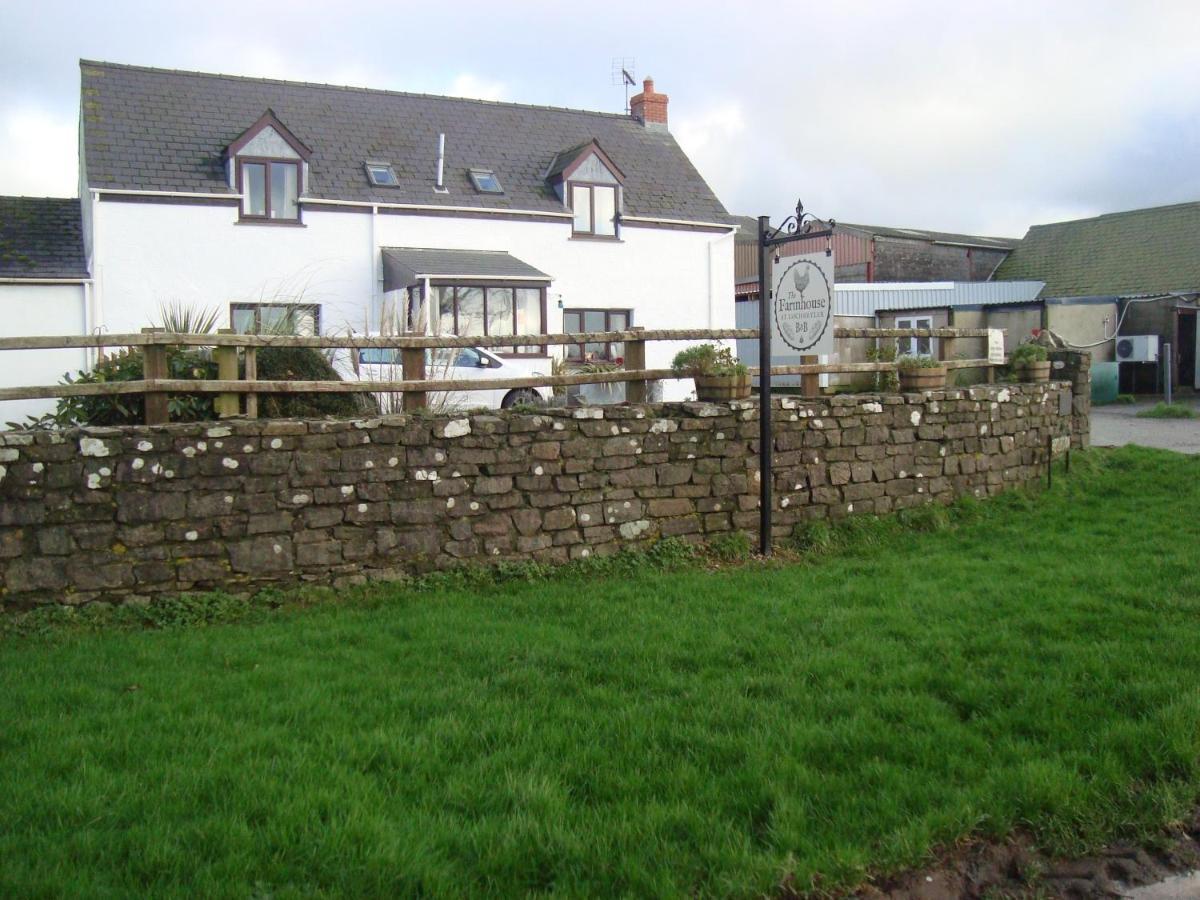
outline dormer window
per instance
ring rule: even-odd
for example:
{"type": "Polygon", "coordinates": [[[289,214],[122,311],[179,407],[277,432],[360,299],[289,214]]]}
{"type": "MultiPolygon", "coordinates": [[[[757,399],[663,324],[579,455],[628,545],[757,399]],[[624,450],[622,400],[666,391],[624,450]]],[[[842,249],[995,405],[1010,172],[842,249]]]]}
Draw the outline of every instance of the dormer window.
{"type": "Polygon", "coordinates": [[[476,191],[480,193],[501,194],[504,192],[496,175],[492,170],[484,169],[470,169],[468,173],[474,187],[476,191]]]}
{"type": "Polygon", "coordinates": [[[571,208],[573,215],[573,234],[614,238],[617,233],[617,188],[613,186],[571,182],[571,208]]]}
{"type": "Polygon", "coordinates": [[[261,118],[231,143],[227,151],[227,163],[230,183],[242,196],[240,221],[248,223],[298,224],[300,220],[300,197],[304,191],[311,151],[277,119],[270,109],[261,118]]]}
{"type": "Polygon", "coordinates": [[[372,185],[382,187],[398,187],[399,183],[395,171],[389,163],[383,162],[368,162],[364,164],[368,179],[372,185]]]}
{"type": "Polygon", "coordinates": [[[572,237],[617,240],[624,179],[623,173],[595,140],[591,140],[555,154],[546,172],[546,179],[572,214],[572,237]]]}
{"type": "Polygon", "coordinates": [[[242,219],[295,222],[299,220],[298,200],[299,196],[300,165],[299,161],[250,158],[238,158],[239,187],[243,196],[242,219]]]}

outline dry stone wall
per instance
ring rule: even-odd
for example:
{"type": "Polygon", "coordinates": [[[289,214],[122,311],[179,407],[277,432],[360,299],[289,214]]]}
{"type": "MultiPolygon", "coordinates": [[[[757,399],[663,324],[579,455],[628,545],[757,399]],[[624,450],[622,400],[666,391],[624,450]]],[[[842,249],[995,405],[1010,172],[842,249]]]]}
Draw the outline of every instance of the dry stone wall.
{"type": "MultiPolygon", "coordinates": [[[[363,421],[254,421],[0,434],[0,599],[9,610],[47,603],[120,602],[204,589],[250,590],[270,584],[387,578],[416,569],[516,558],[560,562],[670,536],[698,541],[736,530],[755,531],[758,519],[758,404],[739,402],[722,405],[690,403],[421,417],[389,416],[363,421]]],[[[1088,417],[1078,415],[1070,381],[1040,385],[1008,385],[900,395],[853,395],[820,400],[776,399],[774,451],[776,537],[784,537],[806,519],[887,512],[969,493],[982,497],[1044,475],[1048,439],[1061,448],[1082,442],[1088,417]]]]}

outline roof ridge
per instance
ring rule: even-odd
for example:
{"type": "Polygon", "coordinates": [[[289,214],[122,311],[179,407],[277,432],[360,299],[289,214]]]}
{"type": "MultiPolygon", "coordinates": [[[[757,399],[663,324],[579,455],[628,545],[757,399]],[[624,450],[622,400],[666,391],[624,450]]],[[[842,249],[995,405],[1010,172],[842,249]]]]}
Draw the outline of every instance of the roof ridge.
{"type": "Polygon", "coordinates": [[[1104,220],[1145,213],[1160,213],[1167,210],[1200,207],[1200,201],[1186,201],[1177,203],[1108,212],[1082,218],[1043,223],[1030,226],[1031,230],[1037,228],[1045,228],[1104,220]]]}
{"type": "Polygon", "coordinates": [[[90,66],[114,69],[215,79],[301,87],[338,91],[451,101],[492,107],[533,109],[626,120],[639,125],[636,120],[625,114],[578,108],[462,97],[447,95],[315,82],[148,66],[79,58],[80,67],[90,66]]]}
{"type": "Polygon", "coordinates": [[[975,233],[905,226],[882,226],[851,223],[838,220],[837,225],[848,228],[853,228],[861,230],[884,229],[894,231],[908,231],[932,234],[954,235],[960,237],[971,237],[994,241],[1018,242],[1021,238],[990,235],[975,233]]]}

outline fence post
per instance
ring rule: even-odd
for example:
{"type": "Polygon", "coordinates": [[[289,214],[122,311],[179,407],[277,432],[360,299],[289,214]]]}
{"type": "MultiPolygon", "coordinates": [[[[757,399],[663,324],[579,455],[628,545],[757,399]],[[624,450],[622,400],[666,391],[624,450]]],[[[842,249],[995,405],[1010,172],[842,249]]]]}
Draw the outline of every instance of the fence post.
{"type": "MultiPolygon", "coordinates": [[[[249,345],[245,350],[245,380],[252,382],[257,381],[257,348],[249,345]]],[[[247,418],[254,419],[258,417],[258,399],[256,393],[246,393],[245,398],[245,411],[247,418]]]]}
{"type": "MultiPolygon", "coordinates": [[[[815,397],[820,395],[820,374],[805,374],[801,376],[801,391],[803,396],[808,397],[815,397]]],[[[802,356],[800,360],[801,364],[819,364],[819,356],[802,356]]]]}
{"type": "MultiPolygon", "coordinates": [[[[640,339],[625,341],[624,366],[629,371],[646,369],[646,342],[640,339]]],[[[641,404],[647,402],[648,386],[646,379],[626,382],[626,402],[641,404]]],[[[633,327],[631,331],[643,331],[643,327],[633,327]]]]}
{"type": "MultiPolygon", "coordinates": [[[[143,362],[143,381],[150,381],[168,378],[168,369],[166,347],[162,344],[147,344],[142,346],[143,362]]],[[[169,394],[159,391],[155,391],[144,394],[144,410],[145,424],[150,425],[168,424],[169,418],[169,394]]],[[[141,328],[142,334],[155,334],[164,330],[159,328],[141,328]]]]}
{"type": "MultiPolygon", "coordinates": [[[[238,380],[237,348],[232,346],[217,346],[214,354],[218,367],[218,380],[238,380]]],[[[220,393],[214,401],[214,410],[219,418],[226,418],[239,415],[239,401],[237,393],[220,393]]],[[[230,328],[217,330],[217,334],[234,334],[234,330],[230,328]]]]}
{"type": "MultiPolygon", "coordinates": [[[[402,348],[402,367],[403,381],[421,381],[426,380],[425,349],[421,348],[402,348]]],[[[426,408],[427,404],[427,396],[425,392],[403,391],[403,407],[406,412],[426,408]]]]}

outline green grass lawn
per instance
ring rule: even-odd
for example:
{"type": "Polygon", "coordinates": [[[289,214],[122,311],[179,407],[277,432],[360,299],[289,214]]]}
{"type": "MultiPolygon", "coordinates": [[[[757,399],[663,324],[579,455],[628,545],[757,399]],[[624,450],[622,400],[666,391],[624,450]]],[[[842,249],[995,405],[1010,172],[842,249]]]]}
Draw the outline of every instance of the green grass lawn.
{"type": "Polygon", "coordinates": [[[1190,406],[1183,403],[1166,403],[1161,401],[1154,406],[1137,412],[1136,416],[1140,418],[1175,419],[1190,419],[1196,417],[1196,411],[1190,406]]]}
{"type": "Polygon", "coordinates": [[[1075,852],[1115,837],[1145,837],[1190,808],[1200,792],[1200,515],[1200,458],[1127,448],[1075,456],[1075,471],[1040,497],[1016,495],[917,520],[926,531],[862,522],[848,532],[812,534],[826,548],[791,563],[727,568],[602,565],[497,585],[445,578],[440,590],[378,587],[340,602],[254,614],[234,624],[154,630],[57,628],[0,643],[0,895],[181,896],[646,895],[756,896],[780,886],[848,885],[871,873],[921,863],[936,846],[1023,830],[1052,851],[1075,852]]]}

